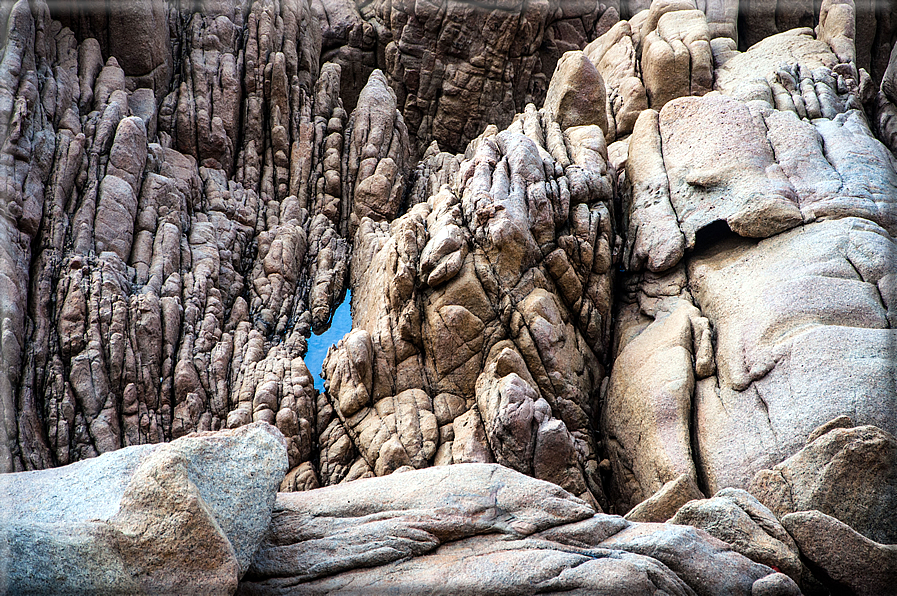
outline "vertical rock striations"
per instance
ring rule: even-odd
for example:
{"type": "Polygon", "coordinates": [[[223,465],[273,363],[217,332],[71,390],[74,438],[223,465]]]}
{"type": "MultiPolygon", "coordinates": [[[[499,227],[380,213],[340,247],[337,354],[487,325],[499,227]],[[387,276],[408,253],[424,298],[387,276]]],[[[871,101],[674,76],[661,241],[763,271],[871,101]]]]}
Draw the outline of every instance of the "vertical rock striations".
{"type": "Polygon", "coordinates": [[[893,434],[897,163],[893,10],[866,2],[779,3],[679,0],[593,3],[265,0],[242,2],[146,0],[92,11],[74,2],[21,1],[0,3],[0,359],[0,470],[17,472],[58,466],[130,446],[267,421],[285,435],[289,468],[281,489],[300,490],[437,464],[493,462],[559,485],[590,504],[622,513],[675,482],[708,496],[728,487],[746,488],[757,473],[795,456],[817,426],[841,415],[893,434]],[[319,394],[303,359],[310,335],[325,330],[347,290],[353,291],[353,330],[331,350],[324,367],[328,390],[319,394]]]}
{"type": "Polygon", "coordinates": [[[314,319],[307,304],[315,303],[317,327],[325,324],[344,287],[349,246],[340,234],[342,129],[347,118],[337,97],[340,73],[336,65],[320,66],[320,27],[306,2],[204,3],[189,10],[162,2],[128,5],[140,24],[134,34],[151,48],[142,54],[121,45],[122,14],[84,13],[75,5],[57,16],[72,23],[76,33],[61,26],[43,3],[17,2],[4,11],[3,83],[4,255],[2,426],[3,470],[48,468],[134,444],[168,441],[196,430],[215,430],[261,420],[276,424],[288,438],[291,468],[311,460],[318,397],[302,357],[314,319]],[[336,190],[324,186],[329,174],[337,176],[336,190]]]}
{"type": "MultiPolygon", "coordinates": [[[[603,500],[593,429],[608,347],[614,246],[612,171],[608,168],[604,132],[591,115],[567,116],[564,129],[550,113],[529,106],[506,131],[490,128],[470,145],[465,158],[446,158],[441,165],[452,173],[439,191],[390,224],[363,217],[356,233],[352,274],[354,331],[333,349],[324,365],[336,416],[327,435],[348,437],[321,451],[321,469],[342,469],[348,477],[387,473],[401,467],[472,461],[496,461],[528,474],[554,481],[585,498],[603,500]]],[[[548,94],[575,94],[588,80],[555,78],[569,89],[548,94]]]]}
{"type": "Polygon", "coordinates": [[[0,472],[0,493],[27,496],[29,479],[52,478],[53,493],[73,474],[107,479],[111,505],[84,482],[72,484],[73,498],[37,491],[26,517],[1,520],[16,558],[40,555],[8,577],[28,588],[31,570],[77,564],[57,557],[111,552],[107,577],[98,566],[73,570],[70,591],[192,590],[197,574],[209,573],[208,591],[252,593],[405,590],[412,584],[451,593],[565,591],[613,586],[621,593],[792,594],[843,588],[874,594],[893,565],[897,385],[897,58],[894,8],[869,0],[779,1],[675,0],[552,3],[547,1],[149,0],[91,5],[70,1],[0,0],[0,472]],[[354,325],[323,363],[327,390],[318,393],[304,358],[311,335],[324,331],[350,289],[354,325]],[[277,498],[273,528],[254,557],[271,509],[268,496],[250,506],[227,502],[243,482],[285,492],[322,490],[277,498]],[[252,453],[227,446],[268,423],[284,436],[252,453]],[[844,548],[877,563],[845,562],[844,548]],[[197,536],[204,551],[187,549],[185,536],[197,536]],[[177,574],[151,560],[176,561],[177,574]]]}

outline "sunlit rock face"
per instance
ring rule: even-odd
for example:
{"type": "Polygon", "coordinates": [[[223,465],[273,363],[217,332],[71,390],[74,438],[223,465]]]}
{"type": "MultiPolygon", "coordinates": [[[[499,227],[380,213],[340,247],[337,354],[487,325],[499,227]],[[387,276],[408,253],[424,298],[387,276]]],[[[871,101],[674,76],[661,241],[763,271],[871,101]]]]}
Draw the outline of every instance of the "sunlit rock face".
{"type": "Polygon", "coordinates": [[[866,74],[857,75],[846,33],[827,20],[816,31],[800,30],[778,34],[739,54],[730,40],[713,40],[717,90],[702,97],[685,96],[670,100],[658,111],[642,111],[630,138],[624,179],[628,186],[624,289],[615,324],[616,352],[603,419],[612,467],[611,494],[625,511],[683,473],[692,476],[709,495],[727,486],[746,488],[756,471],[773,466],[801,448],[814,428],[842,414],[894,432],[895,402],[894,278],[897,180],[894,155],[874,137],[860,103],[866,74]]]}
{"type": "Polygon", "coordinates": [[[125,449],[172,442],[197,431],[236,433],[270,424],[283,434],[286,462],[266,471],[266,494],[326,490],[276,499],[271,536],[254,555],[235,548],[195,498],[191,476],[172,473],[181,509],[209,522],[222,593],[402,589],[415,582],[452,593],[526,592],[533,578],[507,569],[540,569],[544,591],[626,586],[630,593],[676,593],[819,594],[844,588],[874,595],[882,570],[892,569],[897,487],[891,462],[897,425],[897,49],[897,7],[869,0],[781,1],[677,0],[549,1],[151,0],[109,3],[0,1],[0,472],[44,471],[125,449]],[[310,338],[340,325],[339,305],[352,310],[350,328],[328,341],[319,384],[306,364],[310,338]],[[635,519],[704,526],[736,552],[695,530],[635,523],[635,519]],[[548,514],[520,495],[531,489],[559,508],[548,514]],[[710,560],[731,565],[710,588],[705,576],[710,560]],[[445,509],[462,492],[474,495],[470,510],[445,509]],[[340,510],[326,494],[360,500],[358,509],[340,510]],[[402,493],[405,472],[430,492],[402,493]],[[435,563],[458,580],[442,585],[429,571],[435,563]],[[351,550],[369,538],[384,548],[351,550]],[[296,551],[319,563],[296,564],[296,551]],[[322,519],[301,517],[312,504],[322,519]]]}

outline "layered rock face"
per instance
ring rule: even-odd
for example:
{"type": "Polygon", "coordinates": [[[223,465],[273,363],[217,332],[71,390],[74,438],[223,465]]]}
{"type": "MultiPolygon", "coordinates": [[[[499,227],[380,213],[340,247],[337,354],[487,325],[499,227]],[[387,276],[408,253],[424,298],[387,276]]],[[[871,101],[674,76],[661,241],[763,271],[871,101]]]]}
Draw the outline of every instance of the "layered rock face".
{"type": "MultiPolygon", "coordinates": [[[[272,527],[240,589],[248,593],[404,590],[413,584],[453,593],[526,592],[536,576],[506,577],[512,567],[538,568],[542,591],[592,589],[613,576],[636,592],[782,594],[842,589],[871,594],[888,582],[873,577],[863,584],[835,547],[842,542],[892,570],[897,508],[894,436],[897,432],[897,127],[897,14],[887,4],[846,0],[786,3],[679,0],[614,2],[263,0],[244,2],[139,0],[97,11],[83,4],[20,0],[0,3],[0,471],[21,472],[113,460],[119,449],[173,442],[197,431],[236,433],[270,424],[282,434],[287,453],[272,527]],[[515,527],[517,516],[538,518],[529,502],[453,518],[444,505],[465,491],[544,491],[561,486],[559,517],[515,527]],[[324,364],[327,391],[319,392],[303,359],[313,334],[325,330],[348,289],[352,292],[352,331],[332,347],[324,364]],[[689,561],[705,557],[733,570],[719,583],[689,561]],[[640,524],[669,521],[703,528],[741,554],[690,530],[640,524]],[[436,563],[461,580],[444,585],[427,570],[436,563]],[[331,498],[362,502],[349,513],[328,509],[331,498]],[[432,488],[402,497],[403,478],[432,488]],[[404,509],[432,511],[378,526],[404,509]]],[[[227,593],[250,563],[224,528],[215,573],[227,593]]],[[[83,549],[101,551],[111,530],[90,528],[83,549]]]]}

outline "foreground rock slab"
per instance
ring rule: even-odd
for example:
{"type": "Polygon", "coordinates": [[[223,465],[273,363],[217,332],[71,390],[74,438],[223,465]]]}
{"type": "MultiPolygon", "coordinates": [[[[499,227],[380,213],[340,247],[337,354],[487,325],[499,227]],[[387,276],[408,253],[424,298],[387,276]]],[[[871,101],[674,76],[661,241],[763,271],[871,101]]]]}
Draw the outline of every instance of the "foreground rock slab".
{"type": "Polygon", "coordinates": [[[0,568],[0,592],[15,594],[232,594],[269,525],[276,491],[287,469],[286,447],[282,435],[271,425],[256,423],[234,430],[190,435],[168,444],[130,447],[53,470],[0,475],[0,542],[5,568],[0,568]]]}
{"type": "Polygon", "coordinates": [[[726,544],[695,528],[665,524],[636,524],[617,516],[598,514],[585,502],[554,485],[495,464],[469,463],[415,470],[298,493],[278,493],[271,529],[239,587],[239,594],[372,594],[387,593],[468,594],[527,594],[581,590],[591,593],[628,595],[664,593],[672,595],[752,594],[755,586],[770,594],[800,594],[796,585],[788,578],[733,552],[726,544]]]}
{"type": "Polygon", "coordinates": [[[824,581],[833,593],[869,596],[894,593],[894,579],[897,575],[897,545],[885,545],[870,540],[842,522],[817,510],[786,514],[781,522],[794,539],[803,555],[823,572],[824,581]]]}
{"type": "Polygon", "coordinates": [[[803,570],[799,559],[797,546],[772,513],[751,495],[744,490],[729,488],[720,491],[710,499],[693,500],[683,506],[669,522],[686,525],[702,529],[729,544],[738,552],[751,559],[779,570],[799,582],[803,570]]]}

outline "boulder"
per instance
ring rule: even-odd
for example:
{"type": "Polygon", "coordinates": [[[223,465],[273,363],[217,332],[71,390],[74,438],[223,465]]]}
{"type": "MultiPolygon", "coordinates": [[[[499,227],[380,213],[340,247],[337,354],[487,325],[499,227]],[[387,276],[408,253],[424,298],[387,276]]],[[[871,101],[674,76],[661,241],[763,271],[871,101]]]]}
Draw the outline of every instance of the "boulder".
{"type": "Polygon", "coordinates": [[[677,511],[669,523],[694,526],[731,545],[733,549],[754,561],[767,565],[782,572],[796,581],[800,581],[803,569],[798,556],[797,546],[772,513],[745,490],[727,488],[716,493],[713,498],[690,501],[677,511]]]}
{"type": "Polygon", "coordinates": [[[877,543],[860,534],[844,523],[817,510],[786,514],[782,519],[782,523],[798,545],[801,553],[820,572],[816,574],[833,593],[861,596],[877,596],[894,592],[894,579],[897,575],[897,545],[877,543]]]}
{"type": "Polygon", "coordinates": [[[5,587],[13,594],[103,594],[168,594],[179,593],[232,594],[268,528],[276,491],[288,467],[284,439],[276,429],[262,422],[232,430],[194,434],[164,445],[134,446],[51,470],[0,475],[0,499],[4,504],[0,530],[6,549],[5,587]]]}
{"type": "Polygon", "coordinates": [[[607,115],[605,109],[605,86],[602,77],[583,51],[566,52],[558,62],[557,67],[547,91],[544,108],[549,117],[557,121],[562,130],[572,126],[589,125],[596,125],[607,132],[607,115]]]}
{"type": "Polygon", "coordinates": [[[817,510],[846,524],[870,540],[886,544],[897,544],[897,442],[897,438],[882,429],[872,426],[861,426],[853,428],[833,428],[821,435],[791,457],[769,470],[758,471],[748,490],[781,519],[789,513],[817,510]]]}
{"type": "MultiPolygon", "coordinates": [[[[696,485],[694,479],[686,474],[682,474],[676,479],[665,483],[662,488],[653,495],[632,508],[623,518],[635,522],[665,522],[674,516],[687,502],[703,499],[704,495],[696,485]]],[[[698,525],[689,523],[688,525],[698,525]]]]}
{"type": "Polygon", "coordinates": [[[458,464],[404,472],[300,493],[280,493],[276,500],[272,528],[240,585],[239,594],[323,593],[334,592],[353,594],[420,591],[433,594],[526,594],[577,590],[616,595],[652,595],[660,591],[673,595],[752,595],[758,587],[773,585],[768,594],[795,596],[800,593],[788,577],[780,580],[770,568],[751,562],[699,529],[663,524],[635,524],[616,516],[598,514],[586,503],[551,483],[534,479],[497,464],[458,464]]]}

